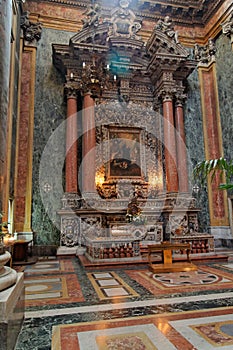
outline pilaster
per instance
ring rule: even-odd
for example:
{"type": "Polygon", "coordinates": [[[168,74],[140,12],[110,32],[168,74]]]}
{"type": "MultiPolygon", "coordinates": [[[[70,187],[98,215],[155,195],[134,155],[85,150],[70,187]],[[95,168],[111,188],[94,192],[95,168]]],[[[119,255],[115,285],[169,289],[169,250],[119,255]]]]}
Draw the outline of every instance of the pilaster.
{"type": "Polygon", "coordinates": [[[21,25],[24,44],[22,55],[21,76],[21,88],[20,111],[17,134],[17,152],[15,182],[15,230],[18,231],[31,232],[31,213],[32,191],[32,169],[33,147],[34,112],[35,84],[36,62],[36,58],[37,42],[40,38],[42,29],[40,23],[34,24],[29,21],[27,12],[22,17],[21,25]]]}
{"type": "MultiPolygon", "coordinates": [[[[200,84],[202,108],[205,155],[207,160],[223,157],[221,122],[219,108],[219,103],[217,81],[216,74],[215,51],[215,46],[211,38],[205,47],[196,47],[196,58],[199,60],[198,69],[200,84]]],[[[218,187],[220,183],[220,177],[216,177],[212,182],[210,176],[207,182],[208,188],[209,209],[210,215],[210,226],[214,227],[214,232],[218,226],[220,233],[221,227],[229,226],[227,199],[227,195],[225,191],[220,191],[218,187]]]]}

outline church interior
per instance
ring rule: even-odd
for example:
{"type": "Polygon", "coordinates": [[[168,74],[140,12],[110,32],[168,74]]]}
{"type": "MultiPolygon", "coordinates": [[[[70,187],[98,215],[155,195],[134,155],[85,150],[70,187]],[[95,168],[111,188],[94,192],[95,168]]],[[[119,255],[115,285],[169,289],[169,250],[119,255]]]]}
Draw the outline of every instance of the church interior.
{"type": "Polygon", "coordinates": [[[233,6],[232,0],[2,0],[0,4],[0,134],[0,341],[2,350],[163,350],[231,350],[233,344],[233,191],[218,189],[226,180],[225,172],[203,178],[195,176],[195,168],[200,162],[223,159],[232,164],[233,138],[233,6]]]}

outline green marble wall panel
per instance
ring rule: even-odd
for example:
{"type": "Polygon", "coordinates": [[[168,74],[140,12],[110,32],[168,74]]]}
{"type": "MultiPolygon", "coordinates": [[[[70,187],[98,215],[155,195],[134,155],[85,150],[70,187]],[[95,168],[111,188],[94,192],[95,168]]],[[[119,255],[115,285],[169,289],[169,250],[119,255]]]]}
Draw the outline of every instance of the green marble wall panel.
{"type": "Polygon", "coordinates": [[[65,128],[64,121],[66,118],[66,105],[64,102],[63,86],[64,82],[60,72],[53,66],[52,57],[52,43],[68,44],[70,38],[75,34],[63,31],[59,31],[43,28],[42,32],[42,36],[38,43],[37,56],[35,94],[34,133],[33,168],[33,187],[32,210],[32,228],[36,233],[36,244],[45,245],[53,244],[58,245],[60,234],[59,230],[60,224],[60,219],[57,214],[57,210],[61,208],[61,194],[57,189],[62,181],[62,174],[56,171],[58,163],[62,172],[64,166],[65,148],[65,128]]]}
{"type": "Polygon", "coordinates": [[[217,50],[216,55],[217,79],[219,96],[220,114],[223,139],[223,143],[224,157],[229,160],[233,158],[232,153],[233,155],[233,73],[233,52],[231,46],[230,38],[223,34],[218,37],[216,41],[216,46],[217,50]]]}
{"type": "Polygon", "coordinates": [[[192,192],[192,187],[197,183],[200,188],[199,192],[196,194],[193,193],[197,200],[197,206],[201,209],[198,216],[199,220],[200,231],[205,233],[209,224],[209,215],[208,202],[207,191],[206,186],[201,186],[198,182],[193,179],[192,172],[194,167],[198,162],[203,160],[205,156],[204,153],[203,125],[202,118],[201,101],[200,92],[200,88],[197,69],[188,77],[187,86],[187,102],[184,110],[185,118],[185,126],[186,142],[188,158],[188,165],[190,184],[190,189],[192,192]]]}
{"type": "MultiPolygon", "coordinates": [[[[0,173],[2,178],[5,174],[6,160],[6,154],[7,128],[8,106],[9,73],[10,75],[10,48],[11,26],[11,20],[12,6],[11,1],[4,1],[0,3],[0,39],[0,82],[1,80],[0,89],[0,173]]],[[[0,193],[0,210],[2,210],[2,190],[0,193]]],[[[1,178],[1,182],[4,180],[1,178]]]]}

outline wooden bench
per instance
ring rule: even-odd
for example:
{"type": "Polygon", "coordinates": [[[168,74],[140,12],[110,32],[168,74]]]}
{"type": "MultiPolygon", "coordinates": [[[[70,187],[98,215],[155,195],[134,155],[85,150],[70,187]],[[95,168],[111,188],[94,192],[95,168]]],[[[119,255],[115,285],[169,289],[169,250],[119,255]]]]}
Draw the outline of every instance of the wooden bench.
{"type": "Polygon", "coordinates": [[[197,267],[191,262],[190,257],[190,253],[191,247],[189,243],[180,243],[160,242],[162,243],[148,245],[148,258],[149,268],[152,272],[156,273],[163,272],[177,272],[186,271],[197,270],[197,267]],[[185,251],[187,255],[187,261],[177,262],[173,262],[172,253],[174,251],[185,251]],[[152,260],[152,254],[160,252],[162,253],[162,263],[153,264],[152,260]]]}

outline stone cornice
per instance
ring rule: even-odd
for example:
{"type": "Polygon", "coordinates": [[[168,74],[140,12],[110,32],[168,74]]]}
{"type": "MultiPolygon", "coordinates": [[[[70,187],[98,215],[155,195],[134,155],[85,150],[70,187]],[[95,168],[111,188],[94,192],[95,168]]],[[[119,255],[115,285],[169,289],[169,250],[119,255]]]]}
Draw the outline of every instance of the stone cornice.
{"type": "MultiPolygon", "coordinates": [[[[85,1],[49,0],[40,0],[41,7],[37,0],[29,0],[24,4],[24,8],[30,10],[30,20],[33,22],[41,22],[44,28],[49,28],[77,33],[82,29],[82,20],[84,11],[90,2],[85,1]],[[63,7],[73,7],[73,16],[65,17],[63,7]],[[54,8],[54,16],[51,16],[51,8],[46,12],[46,3],[51,7],[51,3],[56,4],[54,8]]],[[[193,47],[195,43],[202,45],[206,44],[209,38],[210,37],[214,38],[221,32],[222,28],[221,24],[227,19],[233,8],[232,0],[225,0],[224,3],[216,9],[216,4],[214,4],[215,10],[215,14],[205,23],[205,27],[201,22],[196,23],[186,16],[178,18],[175,14],[168,12],[178,33],[178,39],[185,47],[193,47]]],[[[135,14],[137,18],[141,18],[142,22],[142,27],[139,33],[143,41],[147,41],[157,21],[166,15],[166,11],[160,12],[159,14],[155,11],[151,13],[147,13],[142,7],[140,12],[137,8],[138,4],[135,10],[135,14]]],[[[110,17],[111,8],[104,5],[102,11],[105,17],[110,17]]],[[[177,6],[185,2],[178,0],[171,0],[170,3],[177,6]]],[[[191,5],[197,7],[198,5],[197,1],[190,1],[191,5]]],[[[118,0],[112,0],[111,5],[117,4],[118,0]]],[[[189,8],[189,6],[186,1],[186,8],[189,8]]]]}
{"type": "MultiPolygon", "coordinates": [[[[224,0],[198,0],[194,1],[190,0],[170,0],[168,3],[163,0],[159,0],[155,2],[154,0],[138,0],[134,5],[134,10],[135,14],[143,19],[150,20],[157,20],[161,19],[166,15],[170,15],[173,19],[174,23],[175,21],[177,25],[191,25],[204,26],[215,13],[224,2],[224,0]]],[[[64,0],[32,0],[35,2],[41,2],[57,4],[65,6],[81,8],[85,8],[90,5],[90,1],[64,0]]],[[[109,2],[110,6],[107,7],[105,2],[102,4],[103,10],[109,12],[118,5],[118,0],[114,0],[109,2]]],[[[100,0],[99,2],[101,5],[102,1],[100,0]]]]}

